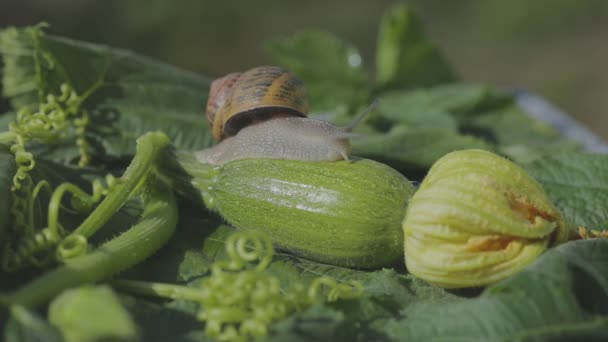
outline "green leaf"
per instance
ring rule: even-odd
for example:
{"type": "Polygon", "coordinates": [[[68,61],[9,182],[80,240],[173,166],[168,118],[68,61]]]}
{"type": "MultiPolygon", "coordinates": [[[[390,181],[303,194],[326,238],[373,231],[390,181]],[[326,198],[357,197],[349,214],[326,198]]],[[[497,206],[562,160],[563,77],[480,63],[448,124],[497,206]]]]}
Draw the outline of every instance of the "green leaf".
{"type": "Polygon", "coordinates": [[[288,318],[281,321],[272,326],[268,337],[260,339],[260,341],[298,341],[302,342],[307,341],[328,341],[333,340],[337,329],[344,320],[344,315],[340,312],[321,304],[317,304],[301,312],[296,313],[288,318]]]}
{"type": "Polygon", "coordinates": [[[519,162],[528,162],[543,155],[556,152],[580,149],[579,145],[561,136],[551,127],[530,117],[515,105],[510,97],[486,86],[467,84],[451,84],[410,91],[392,91],[384,94],[379,109],[381,118],[393,123],[391,130],[381,136],[357,137],[352,138],[355,153],[384,161],[400,169],[407,168],[427,168],[438,158],[446,153],[457,149],[472,148],[495,149],[519,162]]]}
{"type": "Polygon", "coordinates": [[[309,90],[311,109],[315,111],[323,111],[334,110],[345,106],[350,110],[366,104],[369,96],[369,90],[367,84],[367,78],[364,72],[361,56],[357,49],[330,33],[321,31],[303,31],[291,37],[272,40],[267,43],[267,48],[276,61],[291,70],[303,80],[309,90]]]}
{"type": "Polygon", "coordinates": [[[152,342],[163,342],[167,341],[186,342],[192,342],[197,341],[201,342],[214,341],[203,333],[204,324],[196,319],[197,306],[190,310],[185,310],[176,307],[175,302],[166,304],[162,304],[142,299],[144,298],[122,297],[123,303],[130,313],[140,329],[141,341],[152,342]]]}
{"type": "Polygon", "coordinates": [[[572,228],[584,227],[595,230],[608,230],[608,210],[606,205],[608,201],[608,155],[585,153],[562,153],[556,155],[538,159],[526,166],[527,171],[542,184],[544,189],[552,200],[561,210],[565,218],[572,228]]]}
{"type": "MultiPolygon", "coordinates": [[[[63,164],[76,164],[80,156],[80,153],[78,147],[75,143],[72,137],[53,144],[43,144],[35,142],[29,142],[27,145],[27,151],[33,154],[36,158],[40,156],[47,160],[63,164]]],[[[6,113],[0,117],[0,131],[9,131],[8,125],[15,120],[15,113],[6,113]]]]}
{"type": "Polygon", "coordinates": [[[224,224],[218,226],[211,232],[207,238],[203,241],[201,253],[208,261],[212,263],[219,260],[228,260],[228,255],[226,251],[225,252],[226,241],[230,235],[234,234],[238,230],[228,225],[224,224]]]}
{"type": "Polygon", "coordinates": [[[135,139],[147,132],[160,130],[170,136],[175,147],[182,149],[201,149],[210,145],[212,140],[211,136],[201,110],[198,116],[188,115],[181,115],[175,112],[162,112],[143,106],[128,108],[122,105],[119,110],[123,113],[110,124],[109,131],[103,132],[109,127],[103,127],[103,123],[91,130],[99,130],[94,138],[103,148],[106,155],[119,158],[133,155],[135,151],[135,139]]]}
{"type": "Polygon", "coordinates": [[[0,198],[0,241],[3,241],[3,237],[10,221],[10,210],[12,194],[11,193],[11,188],[13,184],[13,177],[16,171],[16,166],[14,158],[5,146],[0,145],[0,193],[4,194],[0,198]]]}
{"type": "MultiPolygon", "coordinates": [[[[315,278],[323,276],[327,276],[342,282],[354,280],[359,281],[363,281],[367,279],[370,273],[370,272],[344,267],[320,263],[301,258],[291,256],[287,254],[279,254],[275,259],[281,262],[291,264],[297,271],[297,278],[290,281],[297,282],[310,281],[315,278]]],[[[272,271],[272,266],[269,270],[272,271]]]]}
{"type": "Polygon", "coordinates": [[[0,53],[3,58],[4,64],[2,76],[3,94],[5,97],[10,99],[11,103],[14,108],[19,108],[29,104],[35,103],[40,99],[39,94],[39,89],[41,73],[36,72],[35,64],[38,62],[47,62],[41,54],[36,53],[37,38],[41,29],[39,25],[18,30],[15,28],[9,28],[0,32],[0,53]]]}
{"type": "Polygon", "coordinates": [[[455,150],[471,148],[494,150],[495,139],[481,129],[471,129],[470,121],[485,113],[490,117],[495,113],[486,111],[511,105],[511,98],[487,86],[471,84],[455,83],[457,84],[441,85],[425,89],[392,91],[384,93],[378,109],[379,113],[374,127],[384,133],[378,134],[366,132],[352,138],[355,154],[382,161],[400,170],[409,176],[415,178],[423,175],[436,160],[445,154],[455,150]]]}
{"type": "Polygon", "coordinates": [[[75,144],[73,140],[66,140],[52,144],[43,144],[36,142],[28,143],[27,151],[34,155],[35,160],[44,159],[55,163],[62,164],[67,166],[76,165],[80,157],[80,152],[77,145],[75,144]]]}
{"type": "MultiPolygon", "coordinates": [[[[327,276],[343,282],[354,280],[361,282],[365,288],[361,298],[350,300],[342,300],[334,303],[314,306],[304,312],[295,314],[285,320],[274,325],[269,340],[296,340],[300,341],[317,340],[356,340],[360,341],[373,340],[386,340],[386,336],[383,332],[386,321],[408,306],[421,301],[428,303],[447,303],[459,300],[456,296],[407,275],[401,275],[392,270],[387,269],[374,272],[366,272],[316,263],[300,259],[300,260],[285,261],[283,265],[290,264],[296,268],[300,273],[293,273],[293,269],[286,272],[295,278],[287,282],[299,282],[299,284],[307,284],[313,279],[320,276],[327,276]],[[306,330],[301,326],[306,324],[306,330]]],[[[269,272],[277,272],[272,267],[282,263],[274,261],[269,272]]]]}
{"type": "Polygon", "coordinates": [[[520,163],[525,163],[547,154],[565,151],[575,151],[580,150],[580,145],[563,137],[555,130],[547,124],[533,119],[515,105],[511,105],[495,110],[482,113],[461,125],[461,131],[483,137],[488,141],[497,145],[500,152],[520,163]]]}
{"type": "Polygon", "coordinates": [[[434,127],[451,127],[455,125],[454,120],[467,122],[468,118],[491,108],[500,107],[512,102],[511,97],[499,93],[490,87],[484,85],[461,83],[441,85],[425,89],[390,91],[382,94],[379,110],[383,116],[395,122],[422,125],[434,127]]]}
{"type": "Polygon", "coordinates": [[[12,306],[10,309],[10,317],[5,327],[4,336],[4,342],[63,342],[64,340],[59,331],[34,312],[27,309],[21,306],[12,306]]]}
{"type": "Polygon", "coordinates": [[[573,340],[598,341],[608,339],[608,243],[607,239],[594,239],[566,243],[547,252],[527,268],[510,278],[486,289],[480,297],[466,301],[449,304],[440,303],[436,304],[420,303],[407,308],[402,313],[402,317],[391,321],[386,326],[387,333],[396,341],[419,341],[428,340],[463,341],[516,340],[520,341],[573,340]]]}
{"type": "Polygon", "coordinates": [[[385,269],[380,271],[369,273],[367,278],[364,282],[364,291],[362,297],[358,299],[338,302],[331,306],[344,313],[346,319],[336,332],[341,340],[386,340],[387,336],[384,331],[384,327],[389,319],[398,316],[400,311],[419,302],[430,303],[449,303],[461,300],[456,296],[444,290],[417,279],[410,275],[399,274],[392,270],[385,269]]]}
{"type": "Polygon", "coordinates": [[[435,128],[456,131],[458,126],[456,121],[450,114],[448,110],[439,106],[435,106],[435,103],[420,103],[429,99],[426,92],[421,92],[414,94],[409,94],[404,96],[403,92],[393,92],[383,96],[378,109],[382,117],[407,127],[416,128],[435,128]]]}
{"type": "Polygon", "coordinates": [[[435,85],[441,83],[454,81],[455,77],[450,67],[440,53],[427,39],[424,34],[421,26],[414,14],[409,8],[403,5],[397,5],[389,10],[383,17],[381,21],[377,41],[376,62],[377,84],[378,88],[384,90],[391,89],[421,87],[435,85]]]}
{"type": "MultiPolygon", "coordinates": [[[[217,218],[211,217],[202,208],[194,206],[190,207],[183,205],[179,207],[180,217],[175,233],[166,245],[151,257],[128,271],[122,276],[127,279],[147,280],[155,282],[178,283],[191,282],[210,273],[211,264],[215,261],[215,257],[208,254],[208,245],[214,243],[216,235],[235,230],[221,224],[217,218]]],[[[224,243],[220,242],[218,248],[224,249],[224,243]]]]}
{"type": "Polygon", "coordinates": [[[4,95],[9,98],[14,109],[19,109],[25,106],[36,106],[48,94],[56,94],[61,83],[69,83],[81,95],[102,79],[102,86],[83,104],[92,116],[88,128],[88,137],[109,156],[116,157],[131,156],[135,151],[135,138],[149,131],[161,130],[166,132],[178,148],[193,149],[206,147],[211,141],[206,122],[202,114],[210,82],[207,78],[160,63],[124,50],[47,35],[42,30],[40,26],[19,29],[11,28],[0,31],[0,51],[5,61],[3,73],[4,95]]]}
{"type": "Polygon", "coordinates": [[[180,109],[192,115],[199,112],[206,98],[209,82],[207,78],[163,64],[125,50],[53,36],[46,35],[40,25],[23,28],[9,28],[0,32],[0,49],[5,61],[3,80],[5,96],[11,99],[14,109],[39,102],[41,98],[37,96],[56,91],[61,83],[68,82],[80,93],[84,93],[93,84],[105,75],[106,83],[115,93],[108,92],[104,95],[111,95],[116,102],[126,99],[128,103],[159,109],[160,114],[167,109],[175,111],[180,109]],[[27,88],[23,84],[25,80],[31,81],[27,88]]]}
{"type": "Polygon", "coordinates": [[[353,154],[384,162],[406,174],[409,179],[420,179],[435,161],[445,154],[455,150],[473,148],[492,150],[493,146],[481,139],[470,135],[460,134],[454,129],[423,127],[416,128],[403,125],[396,125],[386,133],[375,135],[355,137],[352,139],[353,149],[353,154]]]}
{"type": "Polygon", "coordinates": [[[83,286],[64,291],[51,302],[48,315],[51,323],[60,329],[68,342],[79,342],[107,340],[135,341],[138,335],[137,329],[128,312],[121,304],[118,298],[108,286],[83,286]]]}

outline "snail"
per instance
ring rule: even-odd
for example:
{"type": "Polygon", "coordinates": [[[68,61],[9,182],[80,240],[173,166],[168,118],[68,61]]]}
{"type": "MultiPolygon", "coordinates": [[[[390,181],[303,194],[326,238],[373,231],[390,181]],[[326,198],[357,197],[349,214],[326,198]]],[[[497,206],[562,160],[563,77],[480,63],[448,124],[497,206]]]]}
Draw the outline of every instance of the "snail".
{"type": "MultiPolygon", "coordinates": [[[[184,195],[196,201],[202,200],[208,210],[216,213],[236,228],[269,236],[274,244],[284,250],[315,261],[347,267],[372,268],[390,265],[403,256],[403,233],[401,226],[407,201],[416,188],[401,174],[387,165],[368,159],[350,160],[352,129],[378,105],[376,100],[346,127],[339,127],[329,122],[305,117],[308,110],[308,99],[303,84],[294,74],[277,67],[258,67],[242,73],[233,73],[214,81],[211,86],[207,110],[207,117],[218,144],[205,150],[176,152],[175,157],[181,167],[171,178],[185,180],[184,184],[178,181],[176,187],[184,195]]],[[[175,170],[163,170],[171,175],[175,170]]]]}
{"type": "Polygon", "coordinates": [[[376,101],[354,119],[350,124],[344,127],[339,127],[327,121],[305,117],[309,109],[307,92],[302,81],[294,74],[282,68],[273,66],[260,66],[241,73],[231,73],[212,82],[206,110],[208,122],[212,129],[213,137],[220,142],[213,147],[196,152],[196,158],[201,162],[219,165],[235,160],[249,158],[263,158],[314,161],[334,161],[343,159],[348,160],[351,153],[350,137],[355,126],[377,106],[376,101]]]}

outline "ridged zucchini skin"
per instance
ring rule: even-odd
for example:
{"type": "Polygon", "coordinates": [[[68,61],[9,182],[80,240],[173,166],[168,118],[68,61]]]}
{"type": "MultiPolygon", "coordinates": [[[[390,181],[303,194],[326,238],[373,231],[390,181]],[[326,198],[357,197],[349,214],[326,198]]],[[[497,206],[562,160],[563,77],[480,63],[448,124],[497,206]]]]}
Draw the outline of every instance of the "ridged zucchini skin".
{"type": "Polygon", "coordinates": [[[217,168],[196,162],[192,157],[182,155],[180,163],[192,177],[191,183],[199,190],[208,208],[218,213],[236,228],[266,233],[275,244],[296,254],[317,261],[341,266],[371,268],[389,265],[403,256],[403,233],[401,227],[408,199],[415,189],[404,176],[386,165],[367,159],[331,162],[311,162],[271,159],[246,159],[231,162],[217,168]]]}

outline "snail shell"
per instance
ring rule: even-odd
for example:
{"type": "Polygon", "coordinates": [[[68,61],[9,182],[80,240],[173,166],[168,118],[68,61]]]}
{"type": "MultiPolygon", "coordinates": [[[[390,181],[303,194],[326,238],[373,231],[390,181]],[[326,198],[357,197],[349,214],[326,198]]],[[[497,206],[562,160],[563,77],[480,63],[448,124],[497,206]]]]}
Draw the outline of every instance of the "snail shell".
{"type": "Polygon", "coordinates": [[[208,120],[211,127],[214,138],[220,140],[235,135],[243,128],[257,122],[279,117],[305,117],[308,111],[308,97],[307,92],[302,81],[292,73],[275,66],[260,66],[241,73],[231,73],[212,82],[206,111],[208,120]]]}

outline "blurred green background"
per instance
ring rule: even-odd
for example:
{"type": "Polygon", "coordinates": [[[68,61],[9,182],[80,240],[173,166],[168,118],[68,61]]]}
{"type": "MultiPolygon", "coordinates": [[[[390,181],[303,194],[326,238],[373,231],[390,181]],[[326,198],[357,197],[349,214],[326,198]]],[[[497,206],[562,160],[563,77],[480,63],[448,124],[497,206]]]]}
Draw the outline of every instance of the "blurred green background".
{"type": "MultiPolygon", "coordinates": [[[[161,0],[138,1],[130,0],[18,0],[12,1],[0,0],[0,27],[30,25],[44,20],[51,25],[50,33],[131,49],[166,62],[210,76],[215,76],[271,61],[262,48],[265,39],[286,36],[303,29],[312,28],[328,30],[359,47],[371,75],[378,23],[383,12],[397,1],[393,0],[280,1],[276,0],[179,1],[161,0]]],[[[605,113],[608,102],[608,0],[463,0],[457,1],[413,0],[406,2],[418,13],[431,39],[440,47],[461,77],[466,81],[487,83],[502,87],[525,88],[539,93],[586,124],[602,136],[608,138],[608,117],[605,113]]]]}

